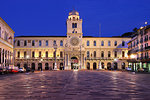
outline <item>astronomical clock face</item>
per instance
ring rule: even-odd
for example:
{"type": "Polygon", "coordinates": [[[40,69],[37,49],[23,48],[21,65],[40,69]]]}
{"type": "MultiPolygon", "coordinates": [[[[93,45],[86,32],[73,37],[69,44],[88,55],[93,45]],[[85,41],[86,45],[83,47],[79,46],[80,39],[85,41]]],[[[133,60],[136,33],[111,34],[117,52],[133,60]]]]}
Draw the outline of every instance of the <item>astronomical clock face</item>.
{"type": "Polygon", "coordinates": [[[77,37],[73,37],[73,39],[72,37],[70,41],[71,45],[76,46],[79,44],[79,39],[77,37]]]}

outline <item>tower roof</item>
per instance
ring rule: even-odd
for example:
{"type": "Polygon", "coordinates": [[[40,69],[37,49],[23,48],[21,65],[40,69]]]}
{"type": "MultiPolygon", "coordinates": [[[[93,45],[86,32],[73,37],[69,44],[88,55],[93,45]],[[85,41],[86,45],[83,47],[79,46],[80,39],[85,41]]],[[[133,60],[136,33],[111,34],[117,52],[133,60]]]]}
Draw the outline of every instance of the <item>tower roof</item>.
{"type": "Polygon", "coordinates": [[[78,13],[74,8],[70,13],[69,11],[69,15],[79,15],[79,11],[78,13]]]}

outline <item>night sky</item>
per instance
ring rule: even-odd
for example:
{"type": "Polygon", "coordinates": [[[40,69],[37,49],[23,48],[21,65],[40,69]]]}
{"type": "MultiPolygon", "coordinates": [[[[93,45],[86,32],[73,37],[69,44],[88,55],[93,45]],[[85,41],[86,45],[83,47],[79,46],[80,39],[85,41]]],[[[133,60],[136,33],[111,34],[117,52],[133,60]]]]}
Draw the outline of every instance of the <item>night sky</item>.
{"type": "Polygon", "coordinates": [[[83,32],[84,36],[99,36],[99,26],[101,23],[101,36],[105,37],[108,36],[117,36],[123,34],[123,33],[132,31],[136,26],[138,28],[143,25],[146,20],[149,24],[150,22],[150,0],[1,0],[0,3],[0,17],[2,17],[15,32],[15,36],[28,35],[41,35],[46,36],[50,35],[65,36],[66,34],[66,20],[70,11],[74,8],[78,11],[80,15],[83,20],[83,32]]]}

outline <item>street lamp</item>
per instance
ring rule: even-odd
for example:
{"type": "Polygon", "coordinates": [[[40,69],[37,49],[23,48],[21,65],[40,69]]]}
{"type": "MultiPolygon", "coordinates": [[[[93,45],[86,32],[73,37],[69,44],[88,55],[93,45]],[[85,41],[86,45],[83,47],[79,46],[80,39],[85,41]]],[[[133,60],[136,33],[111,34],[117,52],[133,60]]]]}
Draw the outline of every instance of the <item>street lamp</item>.
{"type": "MultiPolygon", "coordinates": [[[[40,59],[40,60],[42,64],[43,59],[40,59]]],[[[41,68],[41,73],[42,71],[42,66],[41,68]]]]}
{"type": "Polygon", "coordinates": [[[57,65],[56,60],[56,56],[57,44],[53,44],[55,51],[55,61],[54,70],[57,70],[57,65]]]}
{"type": "Polygon", "coordinates": [[[26,72],[28,73],[28,63],[29,55],[26,56],[27,62],[26,72]]]}

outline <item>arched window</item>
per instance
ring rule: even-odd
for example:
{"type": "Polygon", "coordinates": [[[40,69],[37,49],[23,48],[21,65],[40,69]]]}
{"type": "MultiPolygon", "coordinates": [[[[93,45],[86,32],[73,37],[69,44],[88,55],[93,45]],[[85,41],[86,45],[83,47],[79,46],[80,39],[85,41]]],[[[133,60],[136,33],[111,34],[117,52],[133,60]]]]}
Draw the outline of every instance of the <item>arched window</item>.
{"type": "Polygon", "coordinates": [[[87,46],[91,45],[90,44],[89,40],[88,42],[87,40],[87,46]]]}
{"type": "Polygon", "coordinates": [[[39,57],[41,57],[41,51],[39,51],[39,57]]]}
{"type": "Polygon", "coordinates": [[[94,57],[96,57],[96,51],[94,51],[94,57]]]}
{"type": "Polygon", "coordinates": [[[35,55],[35,52],[33,50],[32,52],[32,56],[34,59],[35,55]]]}
{"type": "Polygon", "coordinates": [[[41,40],[39,40],[39,46],[43,45],[42,44],[41,40]]]}
{"type": "Polygon", "coordinates": [[[46,40],[46,46],[48,46],[48,40],[46,40]]]}
{"type": "Polygon", "coordinates": [[[104,51],[101,52],[101,57],[104,57],[104,51]]]}
{"type": "MultiPolygon", "coordinates": [[[[125,41],[122,41],[122,46],[125,46],[125,41]]],[[[134,40],[134,44],[135,46],[135,42],[134,40]]]]}
{"type": "Polygon", "coordinates": [[[60,51],[60,57],[63,57],[63,53],[64,52],[60,51]]]}
{"type": "Polygon", "coordinates": [[[90,56],[90,52],[88,50],[87,52],[87,58],[91,57],[90,56]]]}
{"type": "Polygon", "coordinates": [[[109,40],[108,42],[108,46],[111,46],[111,42],[109,40]]]}
{"type": "Polygon", "coordinates": [[[45,56],[46,57],[48,57],[48,51],[46,51],[45,56]]]}
{"type": "Polygon", "coordinates": [[[20,41],[18,40],[17,42],[17,46],[20,46],[20,41]]]}
{"type": "Polygon", "coordinates": [[[111,57],[111,53],[112,52],[108,51],[108,57],[111,57]]]}
{"type": "Polygon", "coordinates": [[[114,52],[114,57],[117,57],[117,51],[114,52]]]}
{"type": "Polygon", "coordinates": [[[20,51],[18,51],[18,56],[16,57],[20,58],[20,51]]]}
{"type": "Polygon", "coordinates": [[[35,42],[36,41],[32,40],[32,46],[35,46],[35,42]]]}
{"type": "Polygon", "coordinates": [[[1,36],[1,26],[0,28],[0,38],[1,36]]]}
{"type": "Polygon", "coordinates": [[[122,51],[122,57],[125,57],[125,53],[126,52],[122,51]]]}
{"type": "Polygon", "coordinates": [[[96,46],[96,41],[92,42],[94,43],[94,46],[96,46]]]}
{"type": "Polygon", "coordinates": [[[60,46],[63,46],[63,41],[61,40],[60,42],[60,46]]]}
{"type": "Polygon", "coordinates": [[[104,41],[101,41],[101,46],[104,46],[104,41]]]}
{"type": "Polygon", "coordinates": [[[24,53],[24,58],[26,58],[26,50],[24,53]]]}
{"type": "Polygon", "coordinates": [[[56,40],[55,41],[54,39],[53,44],[56,45],[56,40]]]}
{"type": "Polygon", "coordinates": [[[25,40],[24,42],[24,46],[27,46],[27,41],[25,40]]]}
{"type": "Polygon", "coordinates": [[[114,46],[117,46],[117,41],[115,41],[114,44],[114,46]]]}

